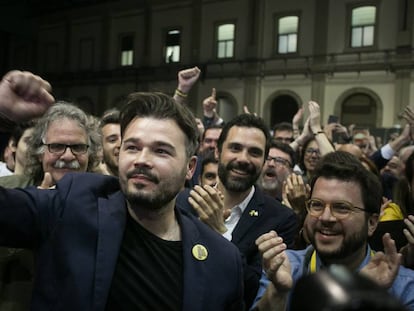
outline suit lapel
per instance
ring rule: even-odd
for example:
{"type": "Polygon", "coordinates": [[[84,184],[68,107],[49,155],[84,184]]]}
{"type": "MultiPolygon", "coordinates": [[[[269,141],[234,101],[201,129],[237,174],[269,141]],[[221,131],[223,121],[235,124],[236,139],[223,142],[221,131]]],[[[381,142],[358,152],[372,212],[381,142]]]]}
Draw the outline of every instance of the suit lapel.
{"type": "Polygon", "coordinates": [[[183,263],[184,267],[183,288],[183,303],[182,311],[197,311],[203,309],[205,298],[204,289],[207,284],[205,284],[205,276],[208,272],[206,268],[205,260],[197,260],[192,252],[194,246],[198,244],[204,246],[200,240],[200,234],[198,229],[194,223],[188,218],[181,215],[176,207],[176,213],[181,227],[183,247],[183,263]]]}
{"type": "Polygon", "coordinates": [[[96,254],[96,262],[94,294],[94,310],[104,310],[112,278],[116,265],[126,223],[126,204],[124,195],[119,191],[107,198],[99,198],[98,203],[98,238],[96,254]]]}
{"type": "Polygon", "coordinates": [[[262,217],[262,213],[264,206],[264,201],[263,196],[259,189],[256,186],[254,194],[240,218],[232,234],[232,242],[236,244],[247,234],[252,226],[262,217]]]}

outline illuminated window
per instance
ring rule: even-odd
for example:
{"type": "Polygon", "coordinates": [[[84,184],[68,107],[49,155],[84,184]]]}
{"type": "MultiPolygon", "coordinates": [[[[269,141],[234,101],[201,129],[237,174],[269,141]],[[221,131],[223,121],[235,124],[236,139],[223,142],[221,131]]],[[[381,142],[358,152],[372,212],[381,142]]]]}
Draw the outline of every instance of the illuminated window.
{"type": "Polygon", "coordinates": [[[129,66],[133,65],[134,52],[134,48],[133,47],[134,43],[133,36],[131,35],[129,36],[124,36],[121,40],[121,66],[129,66]]]}
{"type": "Polygon", "coordinates": [[[233,24],[222,24],[217,27],[217,58],[232,58],[234,55],[234,47],[235,29],[235,25],[233,24]]]}
{"type": "Polygon", "coordinates": [[[165,62],[168,63],[179,62],[180,60],[180,44],[181,34],[180,30],[171,30],[166,33],[165,47],[165,62]]]}
{"type": "Polygon", "coordinates": [[[293,53],[297,52],[297,44],[298,32],[299,16],[287,16],[278,19],[278,53],[280,54],[293,53]]]}
{"type": "Polygon", "coordinates": [[[376,6],[364,6],[363,7],[359,7],[352,10],[351,31],[351,47],[355,48],[362,47],[372,46],[374,43],[375,23],[376,15],[376,6]]]}

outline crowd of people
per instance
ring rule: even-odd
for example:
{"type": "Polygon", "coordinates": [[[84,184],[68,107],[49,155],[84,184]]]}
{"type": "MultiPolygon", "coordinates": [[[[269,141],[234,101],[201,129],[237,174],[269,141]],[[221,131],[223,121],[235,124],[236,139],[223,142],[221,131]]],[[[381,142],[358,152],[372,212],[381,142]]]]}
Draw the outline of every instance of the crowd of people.
{"type": "Polygon", "coordinates": [[[361,310],[369,304],[354,286],[347,286],[339,275],[337,266],[358,277],[355,282],[381,294],[381,303],[373,304],[385,310],[414,310],[414,166],[414,110],[408,106],[402,113],[406,123],[401,133],[382,146],[376,146],[374,137],[354,137],[352,130],[337,122],[322,124],[319,103],[312,101],[298,110],[291,122],[278,123],[270,129],[260,117],[248,110],[225,122],[219,115],[215,88],[202,103],[203,115],[197,119],[187,105],[188,95],[200,76],[200,68],[194,67],[178,72],[178,84],[173,96],[157,92],[133,92],[127,98],[123,108],[106,110],[100,117],[89,115],[73,103],[54,100],[50,83],[30,72],[11,71],[0,81],[0,132],[7,133],[0,175],[0,310],[261,310],[301,310],[304,305],[304,290],[310,286],[324,290],[320,278],[328,279],[346,292],[341,297],[327,296],[308,310],[328,309],[335,302],[347,306],[348,310],[361,310]]]}

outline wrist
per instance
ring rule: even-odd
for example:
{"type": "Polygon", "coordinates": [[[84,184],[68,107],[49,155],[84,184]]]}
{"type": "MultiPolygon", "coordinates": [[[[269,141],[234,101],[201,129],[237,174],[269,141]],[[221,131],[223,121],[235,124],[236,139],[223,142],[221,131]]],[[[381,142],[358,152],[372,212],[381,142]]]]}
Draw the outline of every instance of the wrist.
{"type": "Polygon", "coordinates": [[[184,99],[186,99],[188,95],[187,93],[181,90],[179,89],[181,88],[177,88],[175,91],[175,94],[173,95],[180,97],[184,99]]]}
{"type": "Polygon", "coordinates": [[[210,118],[210,119],[215,117],[214,111],[212,111],[204,110],[203,113],[204,116],[208,118],[210,118]]]}
{"type": "Polygon", "coordinates": [[[318,130],[320,131],[313,132],[313,134],[315,137],[321,134],[325,134],[326,133],[322,130],[318,130]]]}

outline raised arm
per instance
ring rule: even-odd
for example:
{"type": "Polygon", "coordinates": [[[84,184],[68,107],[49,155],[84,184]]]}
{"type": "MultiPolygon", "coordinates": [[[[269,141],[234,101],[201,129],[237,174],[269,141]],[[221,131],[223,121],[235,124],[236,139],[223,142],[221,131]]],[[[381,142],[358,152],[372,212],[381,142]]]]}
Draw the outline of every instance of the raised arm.
{"type": "Polygon", "coordinates": [[[0,83],[0,117],[2,120],[0,127],[3,130],[10,130],[10,126],[12,126],[14,122],[19,122],[29,120],[41,116],[54,102],[54,98],[51,94],[51,85],[45,80],[38,76],[26,71],[11,71],[4,76],[0,83]]]}
{"type": "Polygon", "coordinates": [[[178,103],[185,103],[186,100],[189,92],[193,86],[197,81],[200,75],[201,71],[196,65],[195,67],[179,71],[178,74],[178,85],[173,97],[178,103]]]}

